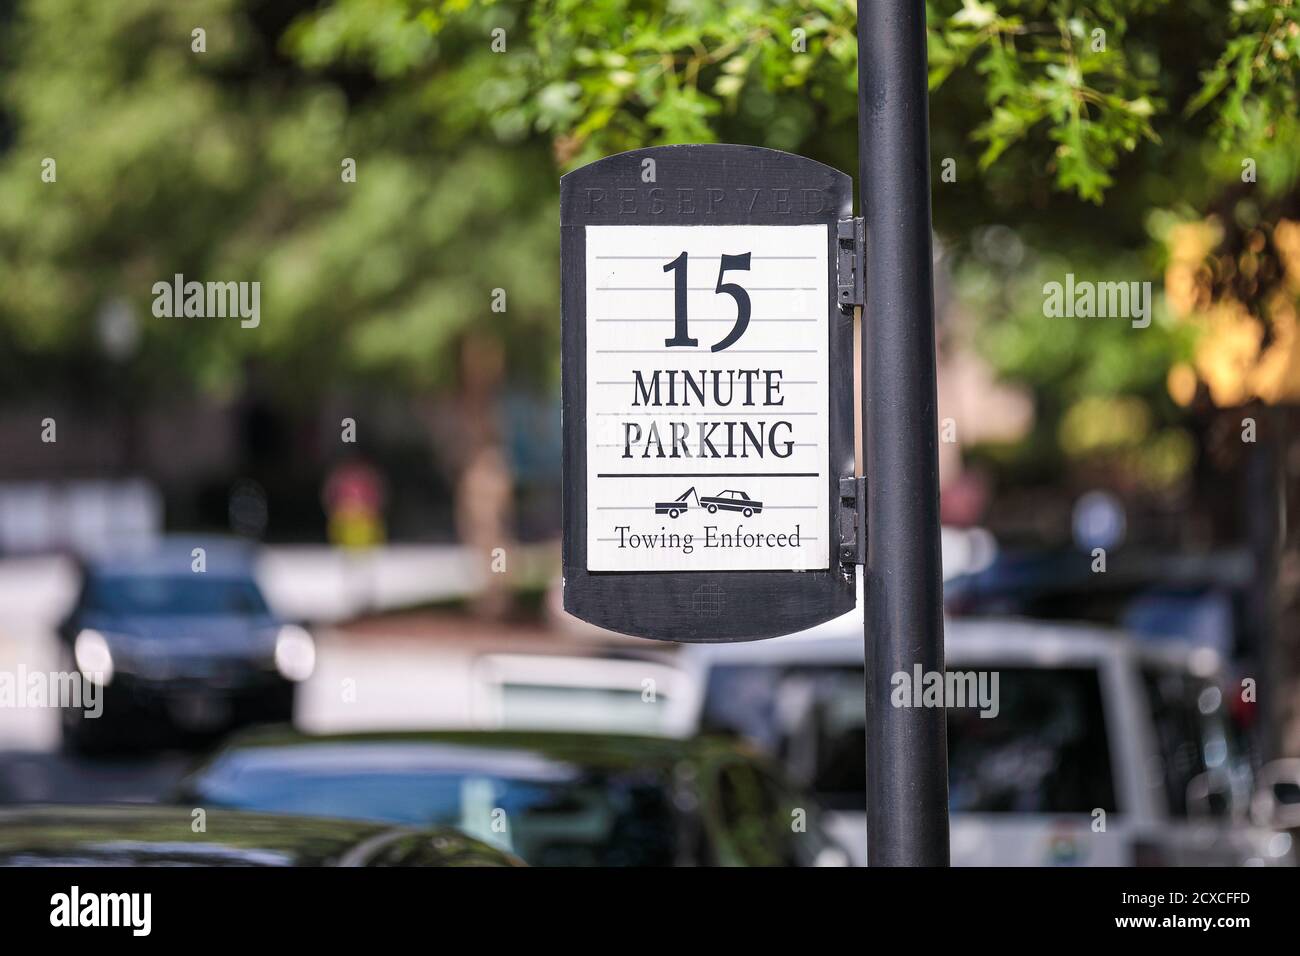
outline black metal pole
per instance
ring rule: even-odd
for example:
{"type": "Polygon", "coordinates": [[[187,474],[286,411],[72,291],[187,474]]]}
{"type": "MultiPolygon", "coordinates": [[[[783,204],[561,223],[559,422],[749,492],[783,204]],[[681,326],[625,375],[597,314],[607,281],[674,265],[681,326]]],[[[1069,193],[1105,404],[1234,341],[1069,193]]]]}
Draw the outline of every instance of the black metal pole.
{"type": "Polygon", "coordinates": [[[949,864],[945,710],[941,707],[895,707],[891,702],[892,676],[903,672],[911,682],[918,663],[923,673],[943,673],[942,577],[939,536],[936,390],[929,176],[928,109],[925,6],[923,0],[858,0],[860,196],[866,236],[862,353],[862,420],[866,483],[868,551],[864,570],[866,679],[868,863],[873,866],[949,864]]]}

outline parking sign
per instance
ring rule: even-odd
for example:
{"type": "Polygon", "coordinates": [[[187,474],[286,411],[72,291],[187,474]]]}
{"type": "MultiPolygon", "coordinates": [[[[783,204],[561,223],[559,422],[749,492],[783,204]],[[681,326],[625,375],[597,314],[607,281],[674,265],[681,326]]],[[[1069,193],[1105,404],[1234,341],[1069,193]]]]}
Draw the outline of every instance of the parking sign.
{"type": "Polygon", "coordinates": [[[630,634],[685,641],[746,640],[796,631],[851,609],[854,597],[853,566],[841,563],[844,511],[839,482],[852,476],[852,319],[837,302],[837,223],[850,215],[850,178],[811,160],[770,150],[733,146],[682,146],[648,149],[614,156],[575,171],[562,180],[565,491],[565,607],[584,620],[630,634]]]}

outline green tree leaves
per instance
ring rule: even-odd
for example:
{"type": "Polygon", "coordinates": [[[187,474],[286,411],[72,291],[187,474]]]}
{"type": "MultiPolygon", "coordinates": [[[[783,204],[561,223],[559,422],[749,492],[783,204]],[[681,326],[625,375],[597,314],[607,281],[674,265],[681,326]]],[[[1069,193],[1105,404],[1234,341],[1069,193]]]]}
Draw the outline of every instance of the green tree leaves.
{"type": "MultiPolygon", "coordinates": [[[[118,386],[165,394],[197,387],[226,393],[238,385],[244,360],[255,356],[277,370],[272,378],[286,395],[304,400],[343,381],[369,380],[413,389],[442,385],[453,376],[457,338],[471,329],[509,343],[516,380],[553,381],[558,334],[554,261],[555,171],[545,144],[536,138],[504,148],[481,119],[490,102],[484,81],[499,75],[468,54],[470,44],[444,46],[436,21],[402,3],[281,6],[269,23],[261,6],[237,0],[203,0],[180,7],[164,0],[86,6],[73,0],[22,3],[3,51],[9,64],[2,99],[16,138],[0,162],[0,352],[19,357],[7,386],[31,379],[36,362],[97,359],[94,319],[108,301],[125,301],[143,330],[118,386]],[[262,281],[264,322],[254,332],[216,321],[152,318],[150,286],[179,272],[191,279],[262,281]],[[509,287],[511,308],[486,320],[491,289],[509,287]],[[207,53],[191,52],[190,31],[198,23],[207,30],[207,53]],[[58,182],[41,181],[41,158],[58,160],[58,182]],[[339,172],[344,156],[356,159],[356,182],[345,182],[339,172]]],[[[548,93],[546,107],[560,126],[572,119],[548,93]]],[[[518,102],[527,91],[519,85],[505,101],[518,102]]],[[[472,46],[488,49],[486,32],[472,46]]]]}
{"type": "Polygon", "coordinates": [[[1260,129],[1289,119],[1292,131],[1300,99],[1300,6],[1290,0],[1231,0],[1229,21],[1232,37],[1212,67],[1202,72],[1203,87],[1185,106],[1184,116],[1192,116],[1210,104],[1215,104],[1214,131],[1221,145],[1226,146],[1238,137],[1256,139],[1267,130],[1260,129]]]}
{"type": "MultiPolygon", "coordinates": [[[[620,150],[667,142],[732,140],[801,152],[848,170],[856,167],[856,49],[854,7],[848,0],[382,0],[207,0],[85,4],[76,0],[24,0],[0,41],[6,71],[0,106],[10,138],[0,166],[0,355],[30,358],[95,355],[93,323],[105,303],[122,299],[147,316],[149,285],[172,274],[264,281],[263,322],[256,334],[147,321],[131,370],[140,388],[231,387],[249,354],[274,363],[284,388],[304,392],[356,377],[420,389],[449,379],[459,337],[471,330],[498,338],[510,352],[512,373],[541,381],[554,374],[558,324],[556,173],[620,150]],[[485,318],[488,292],[509,286],[509,312],[485,318]],[[58,183],[40,181],[44,157],[58,159],[58,183]],[[340,182],[341,158],[356,158],[357,182],[340,182]],[[207,53],[190,51],[190,30],[207,29],[207,53]]],[[[1161,378],[1186,343],[1156,326],[1137,335],[1096,325],[1076,328],[1043,322],[1036,300],[1010,299],[1014,275],[985,296],[969,276],[992,271],[975,249],[984,230],[1000,224],[1045,262],[1107,278],[1160,279],[1152,221],[1222,216],[1269,224],[1293,206],[1300,166],[1296,63],[1300,50],[1300,3],[1287,0],[928,0],[933,166],[952,158],[957,181],[935,181],[935,223],[978,318],[982,343],[1000,370],[1067,404],[1086,394],[1159,393],[1161,378]],[[1245,159],[1259,172],[1248,192],[1241,179],[1245,159]]]]}

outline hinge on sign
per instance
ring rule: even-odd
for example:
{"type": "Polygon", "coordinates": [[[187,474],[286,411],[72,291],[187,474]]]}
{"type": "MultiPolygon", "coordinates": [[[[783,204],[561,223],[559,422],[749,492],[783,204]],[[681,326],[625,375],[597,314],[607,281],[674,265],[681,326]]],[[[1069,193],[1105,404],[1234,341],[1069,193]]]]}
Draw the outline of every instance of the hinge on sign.
{"type": "Polygon", "coordinates": [[[866,479],[862,477],[846,477],[840,479],[840,563],[846,565],[865,565],[866,545],[866,479]]]}
{"type": "Polygon", "coordinates": [[[850,311],[856,306],[864,305],[863,265],[865,241],[865,228],[862,216],[837,221],[838,259],[838,299],[841,310],[850,311]]]}

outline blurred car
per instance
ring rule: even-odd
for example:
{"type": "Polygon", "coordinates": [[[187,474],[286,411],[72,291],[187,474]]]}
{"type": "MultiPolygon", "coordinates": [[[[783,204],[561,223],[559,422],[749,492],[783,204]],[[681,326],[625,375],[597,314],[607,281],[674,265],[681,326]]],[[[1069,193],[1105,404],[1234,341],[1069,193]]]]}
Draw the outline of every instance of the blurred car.
{"type": "Polygon", "coordinates": [[[1143,640],[1179,642],[1211,647],[1227,660],[1249,654],[1259,638],[1252,630],[1256,565],[1247,551],[1227,550],[1198,554],[1128,551],[1102,575],[1095,574],[1077,549],[998,551],[990,545],[985,559],[975,569],[953,575],[943,586],[946,612],[957,617],[1032,618],[1037,620],[1081,622],[1121,630],[1143,640]]]}
{"type": "Polygon", "coordinates": [[[289,720],[292,716],[295,684],[310,675],[315,663],[315,645],[308,631],[273,616],[253,575],[252,550],[233,542],[169,540],[145,552],[86,562],[77,603],[59,629],[66,669],[95,685],[104,702],[97,718],[78,708],[61,708],[65,745],[85,751],[157,744],[169,735],[211,735],[245,723],[289,720]]]}
{"type": "Polygon", "coordinates": [[[1286,829],[1294,839],[1300,839],[1300,758],[1281,758],[1267,764],[1260,770],[1255,796],[1251,808],[1253,818],[1262,825],[1286,829]]]}
{"type": "Polygon", "coordinates": [[[105,807],[37,807],[0,811],[0,866],[92,866],[96,867],[193,866],[519,866],[521,861],[452,829],[442,828],[421,830],[339,820],[296,818],[225,811],[205,812],[203,832],[194,832],[194,811],[182,807],[113,806],[105,807]]]}
{"type": "Polygon", "coordinates": [[[277,813],[317,815],[417,826],[450,825],[539,866],[843,865],[848,856],[824,833],[816,806],[788,790],[771,767],[732,741],[527,732],[393,733],[311,737],[271,728],[242,733],[183,782],[176,800],[189,805],[277,813]]]}
{"type": "MultiPolygon", "coordinates": [[[[1289,865],[1295,858],[1290,836],[1250,813],[1253,771],[1228,720],[1214,652],[1171,645],[1145,646],[1115,632],[1021,621],[951,620],[944,624],[948,673],[998,675],[994,707],[947,709],[952,862],[956,865],[1289,865]]],[[[683,648],[683,663],[697,675],[700,689],[694,719],[701,733],[736,733],[780,759],[794,785],[805,787],[827,808],[828,827],[861,865],[866,858],[865,727],[862,617],[859,611],[800,634],[750,644],[698,645],[683,648]]]]}

